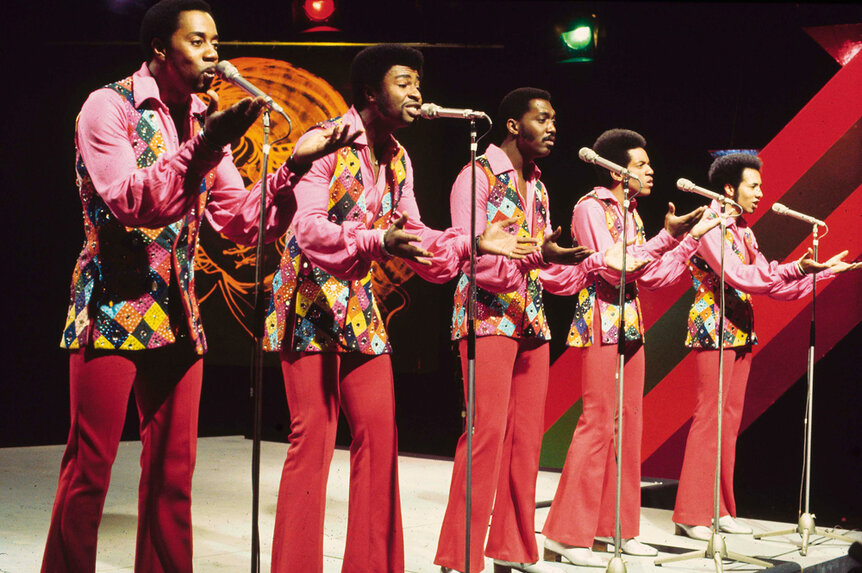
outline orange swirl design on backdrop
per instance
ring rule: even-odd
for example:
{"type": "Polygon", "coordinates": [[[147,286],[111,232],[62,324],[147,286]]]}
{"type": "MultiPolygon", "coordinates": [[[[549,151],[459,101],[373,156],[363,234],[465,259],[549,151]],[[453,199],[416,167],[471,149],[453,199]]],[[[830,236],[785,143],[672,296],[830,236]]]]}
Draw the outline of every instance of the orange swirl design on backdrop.
{"type": "MultiPolygon", "coordinates": [[[[266,58],[241,57],[230,60],[245,78],[269,95],[283,107],[292,120],[293,128],[289,130],[287,122],[277,114],[272,114],[270,137],[271,145],[268,170],[271,174],[289,157],[298,138],[315,124],[344,114],[348,107],[341,94],[322,78],[284,61],[266,58]],[[289,132],[289,136],[278,142],[289,132]]],[[[197,248],[196,271],[214,278],[214,282],[200,297],[201,303],[218,291],[239,324],[251,336],[251,319],[253,308],[253,276],[255,261],[255,247],[233,244],[222,237],[221,242],[203,237],[197,248]]],[[[381,268],[375,263],[372,268],[374,291],[381,311],[387,323],[395,313],[407,305],[410,297],[399,286],[414,274],[400,259],[392,259],[381,268]],[[387,308],[386,301],[396,292],[403,301],[392,313],[387,308]]],[[[233,148],[234,161],[248,188],[261,178],[262,164],[263,124],[258,120],[233,148]]],[[[218,94],[222,110],[248,96],[243,90],[227,82],[216,80],[211,88],[218,94]]],[[[279,261],[286,245],[283,238],[271,245],[267,245],[264,255],[266,261],[279,261]]],[[[271,291],[273,268],[265,278],[265,289],[271,291]]]]}

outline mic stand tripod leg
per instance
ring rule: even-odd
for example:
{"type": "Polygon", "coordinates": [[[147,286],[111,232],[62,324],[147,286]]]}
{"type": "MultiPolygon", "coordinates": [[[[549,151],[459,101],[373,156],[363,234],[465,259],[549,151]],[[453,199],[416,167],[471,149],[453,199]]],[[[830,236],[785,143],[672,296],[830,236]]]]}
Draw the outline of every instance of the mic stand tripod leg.
{"type": "MultiPolygon", "coordinates": [[[[812,309],[809,333],[809,338],[807,378],[808,386],[804,419],[803,458],[803,471],[801,492],[804,490],[804,513],[802,509],[802,499],[800,499],[799,516],[797,527],[784,530],[765,533],[755,534],[754,539],[798,533],[802,539],[800,554],[806,556],[810,539],[813,534],[849,543],[854,543],[855,539],[819,528],[815,524],[815,516],[810,512],[811,470],[810,466],[812,445],[813,405],[814,381],[814,358],[816,323],[816,287],[817,281],[815,272],[812,276],[812,309]]],[[[819,240],[818,235],[819,228],[818,224],[812,224],[813,261],[818,261],[819,240]]]]}

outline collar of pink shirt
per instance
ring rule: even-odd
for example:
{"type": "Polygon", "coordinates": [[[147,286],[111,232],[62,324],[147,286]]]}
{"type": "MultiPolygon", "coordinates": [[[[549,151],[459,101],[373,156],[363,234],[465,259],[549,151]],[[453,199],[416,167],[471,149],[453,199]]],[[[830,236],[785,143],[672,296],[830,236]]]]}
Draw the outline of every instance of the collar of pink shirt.
{"type": "MultiPolygon", "coordinates": [[[[358,110],[352,105],[347,112],[342,117],[342,121],[348,128],[350,134],[354,133],[365,128],[358,110]]],[[[368,147],[367,134],[364,132],[358,136],[354,143],[357,148],[361,148],[368,147]]],[[[388,147],[390,152],[394,154],[399,146],[399,145],[393,134],[390,134],[388,147]]]]}
{"type": "MultiPolygon", "coordinates": [[[[496,176],[506,172],[513,172],[514,174],[515,169],[510,159],[501,148],[494,144],[490,144],[484,154],[488,161],[492,171],[496,176]]],[[[530,162],[528,182],[533,183],[541,178],[541,171],[534,162],[530,162]]]]}
{"type": "MultiPolygon", "coordinates": [[[[621,209],[620,203],[610,189],[602,186],[597,186],[593,188],[593,193],[599,198],[605,200],[611,200],[621,209]]],[[[637,207],[637,197],[632,197],[629,201],[629,211],[634,211],[637,207]]]]}
{"type": "MultiPolygon", "coordinates": [[[[146,100],[152,99],[158,102],[166,111],[168,107],[161,101],[159,87],[154,77],[151,73],[146,62],[144,62],[139,70],[133,74],[133,94],[135,106],[138,110],[146,100]]],[[[190,115],[202,117],[207,107],[205,103],[196,95],[192,93],[191,98],[190,115]]]]}

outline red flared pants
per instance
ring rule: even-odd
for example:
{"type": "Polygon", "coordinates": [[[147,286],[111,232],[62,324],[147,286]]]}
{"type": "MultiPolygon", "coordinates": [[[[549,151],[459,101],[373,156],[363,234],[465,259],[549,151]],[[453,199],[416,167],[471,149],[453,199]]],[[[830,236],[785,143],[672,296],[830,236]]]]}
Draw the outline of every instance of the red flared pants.
{"type": "Polygon", "coordinates": [[[323,531],[327,481],[335,444],[339,408],[344,411],[351,429],[349,499],[347,536],[342,569],[344,573],[376,572],[404,573],[403,540],[397,469],[397,439],[392,371],[389,355],[372,356],[357,354],[283,352],[281,356],[287,397],[291,418],[290,444],[284,465],[279,489],[273,542],[272,573],[320,573],[323,568],[323,531]]]}
{"type": "Polygon", "coordinates": [[[103,352],[90,349],[70,352],[70,373],[71,428],[61,465],[59,481],[42,566],[42,573],[95,572],[98,527],[124,423],[130,390],[134,389],[139,417],[142,445],[135,571],[143,573],[192,572],[191,484],[195,462],[199,403],[203,362],[187,344],[179,343],[158,349],[129,352],[103,352]]]}
{"type": "MultiPolygon", "coordinates": [[[[716,462],[719,351],[715,350],[699,350],[695,352],[697,384],[697,393],[695,409],[687,440],[673,518],[676,524],[711,526],[714,510],[714,485],[716,462]]],[[[751,365],[752,355],[750,346],[739,349],[725,349],[723,372],[723,404],[720,479],[719,494],[719,514],[736,517],[736,507],[733,489],[736,443],[743,411],[745,394],[751,365]]]]}
{"type": "MultiPolygon", "coordinates": [[[[508,561],[532,563],[539,559],[535,538],[535,491],[543,429],[544,404],[547,390],[549,363],[548,343],[536,340],[519,340],[501,336],[478,337],[475,367],[475,401],[471,500],[471,571],[477,572],[483,569],[485,556],[508,561]]],[[[460,571],[465,571],[466,461],[466,433],[458,441],[448,504],[441,531],[435,563],[460,571]]],[[[461,340],[460,350],[465,381],[467,377],[467,358],[466,341],[461,340]]]]}
{"type": "MultiPolygon", "coordinates": [[[[583,394],[583,410],[572,439],[560,479],[543,531],[544,536],[559,542],[579,547],[591,547],[596,536],[614,536],[616,499],[615,418],[616,394],[617,344],[605,345],[598,342],[586,348],[568,348],[566,352],[583,352],[581,379],[583,394]]],[[[644,385],[644,352],[642,342],[627,342],[624,373],[621,500],[621,536],[628,539],[638,535],[640,514],[640,479],[643,389],[644,385]]],[[[597,331],[594,336],[597,342],[600,335],[597,331]]]]}

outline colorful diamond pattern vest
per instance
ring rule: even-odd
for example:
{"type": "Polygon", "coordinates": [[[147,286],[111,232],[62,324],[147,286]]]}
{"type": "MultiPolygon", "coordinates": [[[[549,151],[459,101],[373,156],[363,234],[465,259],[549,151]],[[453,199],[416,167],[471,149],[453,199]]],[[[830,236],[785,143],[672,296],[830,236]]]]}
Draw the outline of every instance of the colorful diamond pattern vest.
{"type": "MultiPolygon", "coordinates": [[[[688,329],[685,345],[692,348],[717,349],[720,308],[719,292],[720,278],[701,257],[692,256],[688,264],[695,290],[695,298],[688,317],[688,329]]],[[[753,329],[753,305],[751,295],[736,289],[725,283],[725,314],[723,340],[723,348],[741,347],[756,344],[757,339],[753,329]]],[[[742,262],[746,263],[746,251],[753,252],[757,250],[756,242],[750,229],[746,226],[740,227],[745,245],[739,246],[729,228],[725,232],[725,242],[742,262]]],[[[707,211],[715,217],[714,213],[707,211]]]]}
{"type": "MultiPolygon", "coordinates": [[[[567,338],[566,346],[585,347],[593,345],[593,334],[592,330],[595,308],[599,309],[603,344],[616,344],[618,339],[620,312],[618,285],[609,283],[597,274],[594,283],[581,290],[576,297],[576,305],[572,323],[567,338]]],[[[625,295],[625,340],[643,340],[643,324],[636,282],[626,284],[625,295]]],[[[607,226],[614,241],[619,241],[623,232],[623,222],[613,205],[614,201],[598,197],[595,192],[591,191],[582,197],[578,203],[587,200],[597,200],[603,207],[607,226]]],[[[632,212],[636,234],[636,243],[641,244],[646,240],[643,222],[636,210],[632,212]]]]}
{"type": "MultiPolygon", "coordinates": [[[[266,316],[264,345],[266,350],[275,351],[287,349],[297,352],[356,352],[372,355],[390,353],[391,349],[385,327],[373,295],[371,271],[363,279],[350,281],[337,279],[316,266],[304,256],[291,229],[287,236],[287,248],[283,254],[280,266],[273,278],[273,296],[266,316]],[[292,327],[292,340],[283,343],[289,321],[292,327]]],[[[360,158],[356,148],[346,147],[338,150],[335,170],[331,179],[328,212],[329,220],[336,223],[364,220],[368,208],[360,167],[360,158]]],[[[399,146],[386,171],[386,191],[373,224],[374,229],[387,229],[399,201],[406,178],[406,156],[403,148],[399,146]]]]}
{"type": "MultiPolygon", "coordinates": [[[[521,290],[504,293],[492,293],[477,286],[476,315],[476,336],[496,335],[517,338],[536,338],[548,341],[551,336],[542,301],[542,287],[537,268],[526,274],[525,287],[521,290]]],[[[487,206],[487,224],[510,218],[517,218],[517,236],[543,238],[547,223],[548,201],[547,193],[541,181],[536,181],[534,194],[534,228],[531,236],[525,206],[515,186],[515,180],[505,173],[498,176],[494,174],[486,157],[482,156],[476,160],[488,179],[490,191],[487,206]]],[[[457,340],[467,335],[467,314],[466,309],[469,293],[469,277],[461,271],[454,296],[452,339],[457,340]]]]}
{"type": "MultiPolygon", "coordinates": [[[[196,297],[193,265],[200,224],[207,198],[214,179],[214,171],[209,172],[201,183],[198,201],[181,220],[161,228],[127,227],[118,222],[94,188],[86,167],[79,153],[76,163],[77,181],[82,205],[86,238],[73,273],[70,303],[61,344],[62,348],[77,349],[90,345],[100,349],[137,350],[157,348],[175,342],[178,335],[189,332],[198,355],[207,351],[196,297]],[[172,323],[169,308],[169,292],[172,276],[176,278],[186,324],[172,323]]],[[[145,168],[153,164],[166,149],[156,113],[145,104],[135,109],[131,77],[107,86],[123,97],[130,144],[135,152],[138,168],[145,168]]]]}

